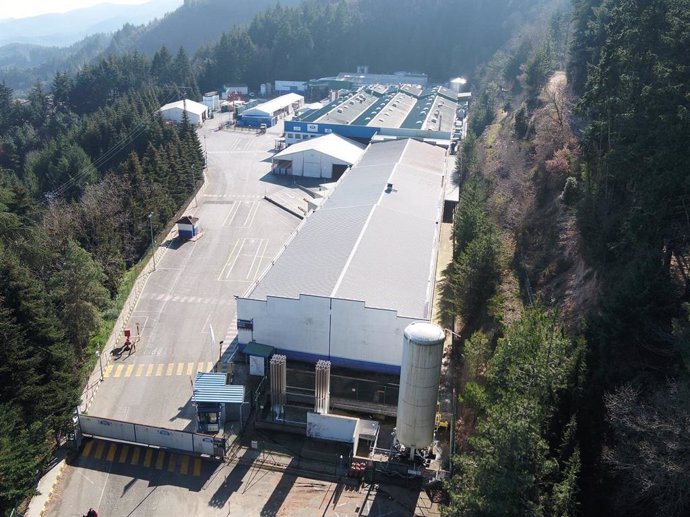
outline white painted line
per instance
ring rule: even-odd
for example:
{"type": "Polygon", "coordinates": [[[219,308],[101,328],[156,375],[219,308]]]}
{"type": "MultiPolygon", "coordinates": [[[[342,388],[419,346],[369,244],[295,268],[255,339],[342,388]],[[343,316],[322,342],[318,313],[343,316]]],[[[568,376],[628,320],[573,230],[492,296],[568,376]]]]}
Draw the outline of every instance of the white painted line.
{"type": "Polygon", "coordinates": [[[256,201],[252,201],[251,204],[249,211],[242,227],[246,228],[251,226],[252,225],[257,212],[259,203],[256,201]]]}
{"type": "Polygon", "coordinates": [[[221,270],[221,271],[218,278],[219,281],[223,281],[223,273],[228,265],[240,241],[239,239],[238,241],[236,241],[234,246],[229,255],[228,259],[221,270]]]}
{"type": "Polygon", "coordinates": [[[206,328],[211,316],[211,314],[209,313],[203,325],[202,326],[201,332],[202,334],[206,334],[207,333],[206,328]]]}
{"type": "Polygon", "coordinates": [[[236,215],[239,209],[239,202],[235,202],[231,208],[223,223],[223,226],[230,226],[236,215]],[[230,218],[230,220],[227,219],[230,218]]]}
{"type": "Polygon", "coordinates": [[[228,279],[228,278],[232,272],[241,254],[241,252],[246,242],[246,238],[242,238],[242,243],[236,255],[234,260],[229,269],[226,273],[225,278],[228,279]]]}
{"type": "MultiPolygon", "coordinates": [[[[263,246],[264,239],[260,239],[253,259],[249,269],[246,276],[247,280],[249,278],[254,268],[255,263],[258,257],[261,250],[262,244],[263,246]]],[[[254,239],[252,239],[252,244],[254,241],[254,239]]]]}
{"type": "MultiPolygon", "coordinates": [[[[261,272],[261,266],[264,259],[266,258],[265,254],[270,239],[263,239],[263,249],[260,255],[254,257],[259,259],[256,269],[252,278],[251,282],[255,282],[257,278],[261,272]]],[[[249,278],[249,273],[246,277],[249,278]]],[[[259,248],[262,247],[260,243],[259,248]]],[[[254,264],[252,263],[252,269],[254,264]]],[[[250,271],[251,274],[251,268],[250,271]]]]}

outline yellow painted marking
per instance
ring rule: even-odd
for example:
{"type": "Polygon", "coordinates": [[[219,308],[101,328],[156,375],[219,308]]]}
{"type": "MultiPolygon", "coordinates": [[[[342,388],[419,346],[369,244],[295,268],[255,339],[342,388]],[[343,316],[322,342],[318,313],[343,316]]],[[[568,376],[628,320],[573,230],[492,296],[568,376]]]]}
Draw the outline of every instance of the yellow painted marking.
{"type": "Polygon", "coordinates": [[[124,365],[120,364],[122,365],[118,365],[115,370],[114,377],[116,378],[120,377],[121,374],[123,369],[124,369],[124,365]]]}
{"type": "Polygon", "coordinates": [[[189,461],[189,456],[185,455],[183,456],[182,456],[180,468],[180,473],[183,475],[187,475],[188,471],[189,461]]]}
{"type": "Polygon", "coordinates": [[[199,362],[197,366],[196,372],[202,372],[204,367],[204,363],[203,362],[199,362]]]}
{"type": "Polygon", "coordinates": [[[140,377],[141,376],[145,365],[141,364],[139,366],[138,364],[137,370],[135,375],[136,377],[140,377]]]}
{"type": "Polygon", "coordinates": [[[211,372],[213,368],[213,362],[208,362],[207,365],[206,372],[211,372]]]}
{"type": "Polygon", "coordinates": [[[134,365],[128,365],[124,376],[126,377],[130,377],[134,369],[134,365]]]}
{"type": "Polygon", "coordinates": [[[105,444],[104,442],[100,441],[96,444],[96,448],[94,456],[97,459],[101,459],[105,444]]]}
{"type": "Polygon", "coordinates": [[[151,376],[152,372],[153,372],[154,366],[153,364],[149,364],[146,373],[146,377],[151,376]]]}
{"type": "Polygon", "coordinates": [[[149,466],[150,468],[153,452],[153,450],[149,448],[146,451],[144,459],[144,467],[148,468],[149,466]]]}
{"type": "Polygon", "coordinates": [[[164,364],[159,364],[156,371],[156,375],[157,377],[161,376],[163,372],[164,364]]]}
{"type": "Polygon", "coordinates": [[[167,366],[166,376],[170,376],[174,373],[173,372],[175,365],[174,363],[169,363],[167,366]]]}
{"type": "Polygon", "coordinates": [[[138,465],[138,461],[139,463],[141,449],[139,447],[135,447],[133,451],[132,458],[130,462],[131,465],[138,465]]]}
{"type": "Polygon", "coordinates": [[[156,461],[155,467],[157,470],[161,470],[163,466],[165,458],[165,453],[163,450],[159,450],[158,455],[156,461]]]}
{"type": "Polygon", "coordinates": [[[90,455],[93,445],[93,441],[90,440],[85,443],[82,453],[83,456],[87,457],[90,455]]]}
{"type": "Polygon", "coordinates": [[[201,475],[201,472],[202,460],[198,458],[195,458],[194,461],[193,472],[194,476],[198,476],[197,477],[201,475]]]}
{"type": "Polygon", "coordinates": [[[116,452],[117,450],[117,445],[113,443],[113,444],[110,445],[106,458],[106,460],[110,462],[114,461],[116,452]]]}
{"type": "Polygon", "coordinates": [[[187,370],[186,374],[189,376],[190,376],[194,373],[194,369],[195,363],[191,362],[187,364],[187,370]]]}
{"type": "Polygon", "coordinates": [[[174,454],[170,454],[169,460],[168,463],[168,471],[171,472],[175,472],[176,459],[174,454]]]}
{"type": "Polygon", "coordinates": [[[120,453],[118,462],[123,464],[126,460],[128,453],[129,449],[129,445],[123,445],[120,453]]]}
{"type": "Polygon", "coordinates": [[[176,375],[179,376],[183,374],[184,366],[186,365],[183,363],[179,363],[177,367],[176,375]]]}
{"type": "Polygon", "coordinates": [[[103,376],[106,378],[110,376],[114,367],[114,365],[109,365],[105,367],[103,376]]]}

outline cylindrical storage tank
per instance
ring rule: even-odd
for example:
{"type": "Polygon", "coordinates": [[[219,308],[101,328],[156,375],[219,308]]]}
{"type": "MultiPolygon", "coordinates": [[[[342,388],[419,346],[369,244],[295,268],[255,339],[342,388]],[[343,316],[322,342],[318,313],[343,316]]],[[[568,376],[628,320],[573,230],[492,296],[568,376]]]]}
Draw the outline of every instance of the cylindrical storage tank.
{"type": "Polygon", "coordinates": [[[396,429],[396,435],[399,442],[406,447],[417,449],[427,447],[432,443],[435,421],[445,335],[443,329],[434,324],[425,322],[413,322],[404,330],[404,339],[396,429]]]}

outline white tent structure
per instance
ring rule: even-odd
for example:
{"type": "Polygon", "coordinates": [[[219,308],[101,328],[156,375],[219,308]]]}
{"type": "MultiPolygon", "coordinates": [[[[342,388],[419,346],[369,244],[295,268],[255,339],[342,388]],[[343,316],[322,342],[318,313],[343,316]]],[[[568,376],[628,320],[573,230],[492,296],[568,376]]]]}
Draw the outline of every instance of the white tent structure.
{"type": "Polygon", "coordinates": [[[191,124],[200,125],[206,118],[208,112],[208,108],[206,105],[187,99],[182,100],[164,105],[159,111],[161,112],[163,120],[171,121],[177,123],[181,123],[183,120],[183,113],[186,112],[188,120],[191,124]]]}
{"type": "Polygon", "coordinates": [[[330,134],[316,138],[313,138],[293,145],[273,156],[273,173],[331,179],[340,175],[349,167],[357,163],[364,153],[366,146],[334,134],[330,134]]]}

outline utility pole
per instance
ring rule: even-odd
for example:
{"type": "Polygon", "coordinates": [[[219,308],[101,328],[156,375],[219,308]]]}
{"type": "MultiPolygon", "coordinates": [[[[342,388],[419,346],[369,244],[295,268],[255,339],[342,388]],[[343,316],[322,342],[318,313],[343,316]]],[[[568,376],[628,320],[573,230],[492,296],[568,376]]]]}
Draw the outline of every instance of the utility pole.
{"type": "Polygon", "coordinates": [[[151,212],[148,216],[150,228],[151,244],[152,249],[153,253],[153,269],[155,272],[156,268],[156,262],[155,251],[156,253],[154,238],[153,232],[152,221],[153,212],[151,212]]]}
{"type": "Polygon", "coordinates": [[[207,138],[205,134],[204,136],[204,167],[207,168],[208,166],[208,159],[207,142],[207,138]]]}
{"type": "Polygon", "coordinates": [[[97,348],[96,353],[97,357],[99,358],[100,372],[100,381],[103,381],[104,377],[103,372],[102,360],[102,356],[99,348],[97,348]]]}

